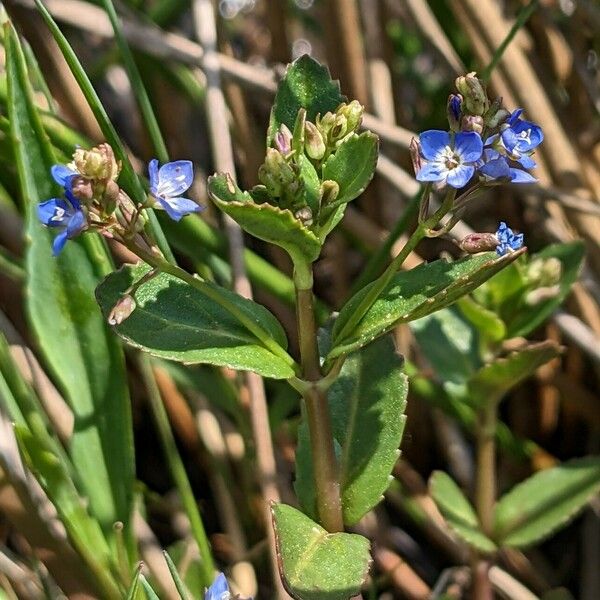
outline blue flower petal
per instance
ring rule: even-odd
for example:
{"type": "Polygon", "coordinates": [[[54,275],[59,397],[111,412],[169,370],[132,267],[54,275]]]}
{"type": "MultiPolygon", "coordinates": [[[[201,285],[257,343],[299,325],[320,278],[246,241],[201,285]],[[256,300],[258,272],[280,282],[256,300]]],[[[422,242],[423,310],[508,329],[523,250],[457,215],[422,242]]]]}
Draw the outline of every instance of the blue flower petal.
{"type": "Polygon", "coordinates": [[[155,195],[158,185],[158,174],[159,168],[158,170],[159,161],[156,159],[152,159],[149,163],[148,167],[150,187],[151,192],[155,195]]]}
{"type": "Polygon", "coordinates": [[[444,148],[450,145],[450,135],[448,132],[440,130],[429,130],[420,134],[419,138],[421,146],[421,151],[424,158],[433,161],[444,148]]]}
{"type": "Polygon", "coordinates": [[[511,179],[511,183],[525,183],[525,184],[529,183],[533,183],[538,182],[536,178],[526,171],[522,170],[523,169],[510,168],[511,179]]]}
{"type": "Polygon", "coordinates": [[[204,208],[192,200],[183,197],[173,198],[164,198],[158,197],[157,200],[167,213],[173,220],[178,221],[185,216],[192,213],[201,211],[204,208]]]}
{"type": "Polygon", "coordinates": [[[444,164],[441,162],[428,162],[423,165],[416,175],[416,179],[421,182],[437,182],[445,179],[448,171],[444,164]]]}
{"type": "Polygon", "coordinates": [[[512,128],[507,128],[502,131],[501,136],[502,142],[505,147],[511,155],[519,145],[520,139],[512,128]]]}
{"type": "Polygon", "coordinates": [[[518,120],[520,116],[524,111],[524,109],[520,108],[516,108],[510,115],[507,120],[507,123],[512,127],[518,120]]]}
{"type": "Polygon", "coordinates": [[[77,173],[66,166],[61,164],[56,164],[51,167],[51,174],[54,180],[60,185],[65,188],[69,189],[71,185],[71,180],[79,174],[77,173]]]}
{"type": "Polygon", "coordinates": [[[229,596],[229,589],[227,581],[223,573],[219,573],[212,585],[207,589],[205,596],[205,600],[226,600],[229,596]]]}
{"type": "Polygon", "coordinates": [[[537,165],[535,161],[528,155],[523,155],[518,158],[516,162],[520,163],[524,168],[529,169],[535,168],[537,165]]]}
{"type": "Polygon", "coordinates": [[[479,168],[479,172],[485,176],[494,179],[504,179],[511,180],[511,170],[507,162],[504,158],[500,157],[489,161],[479,168]]]}
{"type": "Polygon", "coordinates": [[[475,170],[474,166],[466,165],[463,164],[449,171],[447,177],[447,184],[457,189],[464,187],[469,181],[473,175],[475,170]]]}
{"type": "Polygon", "coordinates": [[[480,135],[475,132],[458,132],[455,137],[455,147],[456,151],[464,162],[475,162],[481,157],[483,150],[483,142],[480,135]]]}
{"type": "Polygon", "coordinates": [[[57,256],[61,252],[65,245],[68,239],[68,236],[66,228],[58,234],[54,239],[52,247],[53,247],[53,256],[57,256]]]}
{"type": "Polygon", "coordinates": [[[544,137],[542,129],[535,123],[523,120],[515,124],[511,129],[516,134],[519,141],[518,147],[520,151],[524,152],[532,150],[538,146],[543,141],[544,137]],[[527,138],[519,137],[523,132],[527,133],[527,138]]]}
{"type": "Polygon", "coordinates": [[[70,207],[62,198],[53,198],[41,203],[37,207],[38,219],[45,225],[51,227],[55,227],[64,226],[64,220],[70,216],[69,213],[70,207]]]}
{"type": "Polygon", "coordinates": [[[524,237],[523,234],[516,234],[507,226],[505,222],[500,222],[496,235],[500,244],[496,247],[496,252],[500,257],[511,251],[515,251],[519,249],[523,246],[524,237]]]}
{"type": "Polygon", "coordinates": [[[84,213],[80,210],[76,210],[72,216],[69,220],[67,226],[67,234],[69,239],[73,238],[80,234],[85,228],[87,224],[86,219],[84,213]]]}
{"type": "Polygon", "coordinates": [[[187,190],[191,185],[194,177],[193,172],[193,165],[191,161],[185,160],[181,160],[167,163],[160,168],[158,172],[158,185],[156,189],[157,196],[174,197],[179,196],[187,190]]]}

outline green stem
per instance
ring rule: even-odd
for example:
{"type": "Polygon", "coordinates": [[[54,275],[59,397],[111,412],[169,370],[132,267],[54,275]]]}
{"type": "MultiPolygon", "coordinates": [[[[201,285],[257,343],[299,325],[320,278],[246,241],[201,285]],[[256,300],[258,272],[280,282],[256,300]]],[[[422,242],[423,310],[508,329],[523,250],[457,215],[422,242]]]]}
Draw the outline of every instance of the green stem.
{"type": "MultiPolygon", "coordinates": [[[[319,389],[316,383],[305,387],[303,394],[310,439],[316,494],[317,510],[321,525],[330,532],[338,532],[344,530],[337,460],[335,456],[333,435],[326,391],[319,389]]],[[[311,265],[296,265],[294,272],[294,280],[296,288],[296,303],[297,321],[303,379],[312,382],[318,382],[322,378],[318,351],[312,287],[313,281],[311,265]]]]}
{"type": "MultiPolygon", "coordinates": [[[[494,402],[479,409],[477,416],[476,429],[477,456],[476,473],[475,505],[481,528],[484,534],[489,537],[493,535],[495,502],[496,498],[496,454],[495,437],[497,422],[497,406],[494,402]]],[[[490,562],[488,558],[475,554],[472,564],[473,596],[475,600],[486,600],[493,597],[489,575],[490,562]]]]}
{"type": "MultiPolygon", "coordinates": [[[[447,194],[443,202],[436,212],[430,217],[419,224],[399,254],[395,257],[386,270],[370,287],[362,300],[336,337],[336,345],[353,332],[364,316],[384,290],[410,254],[416,247],[421,240],[427,236],[428,231],[437,225],[453,206],[456,190],[451,189],[447,194]]],[[[427,193],[427,187],[424,192],[427,193]]]]}
{"type": "Polygon", "coordinates": [[[198,546],[201,560],[201,572],[203,585],[208,588],[214,579],[215,567],[208,539],[188,477],[182,460],[179,454],[166,411],[152,371],[150,360],[147,356],[139,354],[139,364],[146,386],[153,416],[170,472],[181,498],[182,503],[189,520],[193,536],[198,546]]]}
{"type": "Polygon", "coordinates": [[[176,265],[169,262],[162,257],[146,250],[131,242],[126,246],[151,266],[163,272],[173,275],[196,289],[204,295],[219,304],[233,316],[251,333],[256,336],[267,349],[297,370],[297,366],[293,358],[254,320],[233,303],[226,298],[213,287],[198,277],[191,274],[176,265]]]}

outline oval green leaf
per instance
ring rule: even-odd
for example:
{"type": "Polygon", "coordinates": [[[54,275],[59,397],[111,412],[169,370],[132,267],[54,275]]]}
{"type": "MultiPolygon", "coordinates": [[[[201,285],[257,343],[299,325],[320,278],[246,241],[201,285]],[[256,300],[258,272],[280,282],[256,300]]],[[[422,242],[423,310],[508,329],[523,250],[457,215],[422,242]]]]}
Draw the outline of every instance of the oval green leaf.
{"type": "MultiPolygon", "coordinates": [[[[160,274],[141,286],[135,294],[136,308],[128,319],[114,327],[115,331],[130,344],[146,351],[155,356],[188,364],[204,363],[251,371],[276,379],[285,379],[293,376],[294,372],[290,364],[270,351],[220,304],[204,295],[199,291],[171,275],[160,274]]],[[[110,275],[97,288],[96,297],[106,317],[125,291],[150,270],[144,263],[133,266],[129,265],[110,275]]],[[[228,290],[207,282],[212,287],[261,325],[282,348],[287,347],[287,341],[281,325],[267,309],[228,290]]]]}
{"type": "Polygon", "coordinates": [[[336,338],[365,295],[373,284],[365,287],[351,298],[342,309],[333,329],[333,347],[327,358],[327,362],[340,355],[349,353],[367,344],[399,324],[412,321],[442,309],[469,293],[524,253],[527,248],[499,257],[493,251],[466,257],[453,262],[440,260],[418,266],[414,269],[397,273],[362,319],[354,331],[344,339],[336,338]]]}
{"type": "Polygon", "coordinates": [[[303,263],[316,261],[320,253],[321,244],[315,235],[310,231],[287,209],[283,210],[268,203],[255,204],[250,194],[239,189],[227,174],[218,174],[208,178],[208,191],[212,199],[220,209],[232,218],[248,233],[260,239],[277,245],[285,249],[295,263],[299,262],[303,263]]]}
{"type": "Polygon", "coordinates": [[[369,130],[359,135],[354,135],[343,142],[327,160],[323,166],[323,180],[332,180],[337,182],[340,187],[338,196],[334,202],[326,208],[330,209],[349,202],[358,197],[366,188],[373,176],[377,162],[378,152],[378,137],[369,130]]]}
{"type": "Polygon", "coordinates": [[[495,511],[495,537],[500,545],[520,548],[529,546],[540,541],[573,519],[600,490],[600,456],[575,459],[537,473],[511,490],[498,501],[495,511]]]}
{"type": "Polygon", "coordinates": [[[271,508],[275,533],[280,574],[287,591],[298,600],[347,600],[360,593],[361,586],[366,578],[370,564],[369,541],[360,535],[344,533],[329,533],[303,513],[292,507],[282,504],[273,504],[271,508]]]}
{"type": "Polygon", "coordinates": [[[470,546],[484,553],[490,553],[496,551],[496,544],[481,531],[477,516],[472,505],[452,478],[443,471],[435,471],[429,481],[430,492],[438,507],[451,529],[470,546]]]}

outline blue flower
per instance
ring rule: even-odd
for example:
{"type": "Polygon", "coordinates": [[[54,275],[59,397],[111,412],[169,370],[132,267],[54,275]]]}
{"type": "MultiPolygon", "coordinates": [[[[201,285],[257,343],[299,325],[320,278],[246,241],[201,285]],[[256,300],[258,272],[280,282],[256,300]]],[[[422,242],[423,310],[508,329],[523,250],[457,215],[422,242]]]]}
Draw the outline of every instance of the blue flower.
{"type": "Polygon", "coordinates": [[[534,123],[520,119],[523,109],[517,109],[512,112],[503,126],[500,133],[493,136],[486,140],[486,146],[491,145],[498,151],[510,159],[519,163],[526,169],[534,168],[537,165],[531,156],[536,147],[540,145],[544,138],[543,132],[540,126],[534,123]]]}
{"type": "Polygon", "coordinates": [[[481,159],[478,164],[478,172],[487,180],[504,180],[513,183],[532,183],[538,180],[525,170],[514,167],[507,157],[503,156],[494,149],[486,148],[481,159]]]}
{"type": "Polygon", "coordinates": [[[69,168],[67,165],[57,164],[51,167],[51,174],[55,182],[57,183],[65,189],[70,191],[72,186],[72,182],[75,177],[79,176],[79,173],[69,168]]]}
{"type": "Polygon", "coordinates": [[[428,130],[419,135],[421,153],[425,160],[424,164],[419,170],[416,176],[418,181],[427,182],[435,182],[457,188],[462,188],[468,183],[475,171],[475,164],[481,157],[483,149],[483,143],[478,133],[474,132],[461,132],[454,134],[439,130],[428,130]]]}
{"type": "Polygon", "coordinates": [[[86,217],[81,208],[79,201],[78,201],[67,188],[65,191],[66,199],[58,198],[53,198],[38,205],[38,218],[45,226],[58,228],[60,232],[55,238],[53,244],[53,255],[56,256],[61,252],[67,240],[75,237],[81,233],[87,226],[87,222],[86,217]]]}
{"type": "Polygon", "coordinates": [[[496,252],[499,256],[503,256],[508,253],[519,249],[523,246],[524,236],[523,234],[516,234],[507,226],[505,222],[500,222],[499,227],[496,233],[496,236],[499,242],[496,248],[496,252]]]}
{"type": "Polygon", "coordinates": [[[152,195],[171,218],[177,221],[188,214],[200,211],[202,207],[190,199],[181,196],[191,185],[193,181],[193,167],[191,161],[183,160],[166,163],[159,169],[158,160],[154,159],[149,162],[150,190],[152,195]]]}
{"type": "Polygon", "coordinates": [[[212,584],[207,590],[205,594],[205,600],[230,600],[231,596],[228,585],[227,581],[223,573],[219,573],[215,580],[212,584]]]}

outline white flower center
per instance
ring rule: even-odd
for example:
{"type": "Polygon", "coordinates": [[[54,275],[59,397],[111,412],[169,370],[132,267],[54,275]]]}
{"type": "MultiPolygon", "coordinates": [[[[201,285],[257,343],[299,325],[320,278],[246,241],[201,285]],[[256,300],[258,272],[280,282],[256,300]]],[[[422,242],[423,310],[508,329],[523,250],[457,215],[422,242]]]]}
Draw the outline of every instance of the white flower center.
{"type": "Polygon", "coordinates": [[[529,129],[521,131],[518,136],[520,140],[524,141],[528,144],[531,144],[531,128],[529,128],[529,129]]]}
{"type": "Polygon", "coordinates": [[[461,163],[461,158],[459,154],[455,152],[455,150],[449,146],[446,146],[440,154],[439,160],[444,164],[447,170],[452,170],[458,167],[461,163]]]}
{"type": "Polygon", "coordinates": [[[65,214],[65,209],[61,207],[56,207],[55,210],[54,214],[50,220],[59,222],[62,221],[65,214]]]}

